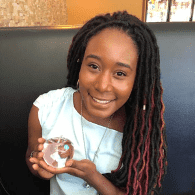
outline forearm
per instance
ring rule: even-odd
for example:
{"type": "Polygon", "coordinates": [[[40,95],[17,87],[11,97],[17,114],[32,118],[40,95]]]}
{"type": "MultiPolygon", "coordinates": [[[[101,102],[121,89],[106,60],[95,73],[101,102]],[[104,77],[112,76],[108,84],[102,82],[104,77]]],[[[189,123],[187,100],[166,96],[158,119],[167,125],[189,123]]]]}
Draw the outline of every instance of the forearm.
{"type": "Polygon", "coordinates": [[[90,184],[100,193],[98,194],[105,195],[124,195],[125,193],[125,192],[121,190],[114,185],[107,179],[101,174],[98,172],[97,172],[95,177],[92,179],[95,180],[91,182],[94,184],[90,184]]]}

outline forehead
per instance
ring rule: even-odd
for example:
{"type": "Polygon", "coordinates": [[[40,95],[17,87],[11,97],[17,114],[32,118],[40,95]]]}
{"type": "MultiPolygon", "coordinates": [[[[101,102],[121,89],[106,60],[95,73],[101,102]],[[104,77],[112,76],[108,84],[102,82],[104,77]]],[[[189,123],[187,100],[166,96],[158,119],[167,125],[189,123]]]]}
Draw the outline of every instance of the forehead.
{"type": "Polygon", "coordinates": [[[121,30],[115,29],[110,29],[108,28],[101,31],[97,34],[92,37],[88,42],[85,52],[85,55],[87,55],[92,53],[96,53],[100,55],[106,55],[111,57],[112,56],[120,58],[127,58],[127,55],[130,59],[133,56],[137,57],[137,48],[134,42],[131,37],[121,30]]]}

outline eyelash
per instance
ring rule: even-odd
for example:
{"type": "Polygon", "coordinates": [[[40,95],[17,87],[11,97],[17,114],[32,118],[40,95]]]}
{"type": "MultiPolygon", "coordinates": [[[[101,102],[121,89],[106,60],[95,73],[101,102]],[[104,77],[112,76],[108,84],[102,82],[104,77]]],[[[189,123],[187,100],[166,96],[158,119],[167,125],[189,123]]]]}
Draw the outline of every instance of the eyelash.
{"type": "MultiPolygon", "coordinates": [[[[125,73],[120,71],[121,72],[117,72],[117,74],[120,73],[122,73],[124,77],[125,76],[127,75],[125,73]]],[[[119,75],[118,74],[118,76],[119,76],[119,75]]]]}
{"type": "MultiPolygon", "coordinates": [[[[117,76],[121,77],[122,76],[126,76],[126,74],[124,72],[120,71],[116,73],[117,75],[117,76]],[[122,73],[123,74],[119,76],[118,73],[122,73]]],[[[97,68],[98,70],[98,66],[94,64],[90,64],[89,67],[91,67],[91,68],[96,70],[97,68]]]]}
{"type": "Polygon", "coordinates": [[[88,66],[94,69],[97,69],[98,67],[98,66],[94,64],[91,64],[88,66]],[[94,68],[95,65],[96,68],[94,68]]]}

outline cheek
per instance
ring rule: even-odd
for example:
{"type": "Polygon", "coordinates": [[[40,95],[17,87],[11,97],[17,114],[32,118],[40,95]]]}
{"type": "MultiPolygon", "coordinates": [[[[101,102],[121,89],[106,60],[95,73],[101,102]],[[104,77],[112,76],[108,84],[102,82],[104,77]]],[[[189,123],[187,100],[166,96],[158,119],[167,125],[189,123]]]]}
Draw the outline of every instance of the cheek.
{"type": "Polygon", "coordinates": [[[86,71],[83,67],[80,71],[79,76],[79,85],[80,83],[83,87],[87,87],[95,82],[95,76],[93,75],[88,71],[86,71]]]}
{"type": "Polygon", "coordinates": [[[121,104],[123,104],[127,102],[131,94],[133,87],[133,83],[123,83],[122,85],[118,85],[117,89],[116,87],[115,89],[117,90],[118,98],[119,99],[120,99],[121,104]]]}
{"type": "Polygon", "coordinates": [[[121,84],[117,83],[115,85],[115,89],[117,89],[117,91],[121,93],[122,96],[129,96],[133,88],[133,82],[128,82],[127,81],[120,83],[121,84]]]}

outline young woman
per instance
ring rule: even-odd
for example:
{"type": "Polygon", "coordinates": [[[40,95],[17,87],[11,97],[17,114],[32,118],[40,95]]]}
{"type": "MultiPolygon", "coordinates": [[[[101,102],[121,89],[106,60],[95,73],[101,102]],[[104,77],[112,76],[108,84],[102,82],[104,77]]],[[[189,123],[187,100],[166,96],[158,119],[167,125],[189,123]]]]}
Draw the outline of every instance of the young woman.
{"type": "Polygon", "coordinates": [[[134,195],[149,195],[159,191],[163,187],[161,183],[166,172],[167,162],[167,148],[165,130],[165,124],[163,119],[164,107],[162,96],[163,91],[160,80],[160,68],[159,51],[155,36],[145,23],[124,11],[94,17],[83,26],[74,37],[69,50],[67,62],[68,70],[68,82],[65,88],[54,90],[42,95],[34,102],[29,117],[29,134],[28,147],[26,155],[27,163],[32,173],[44,179],[50,179],[51,194],[86,194],[117,195],[121,194],[134,195]],[[42,151],[45,140],[54,137],[62,136],[73,141],[75,152],[73,159],[66,162],[66,167],[58,169],[47,165],[42,159],[43,155],[42,151]]]}

